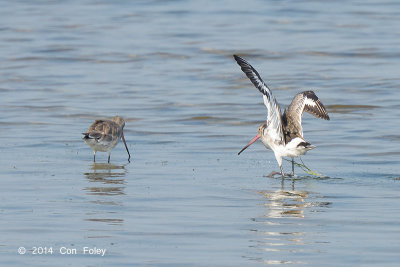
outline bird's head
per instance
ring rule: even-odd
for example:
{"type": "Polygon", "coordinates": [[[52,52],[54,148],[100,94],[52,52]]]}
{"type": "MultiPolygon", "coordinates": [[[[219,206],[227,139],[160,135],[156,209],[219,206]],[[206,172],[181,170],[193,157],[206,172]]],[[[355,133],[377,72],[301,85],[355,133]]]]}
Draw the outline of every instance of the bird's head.
{"type": "Polygon", "coordinates": [[[123,128],[124,128],[125,124],[125,122],[123,118],[119,116],[114,116],[112,119],[112,121],[116,123],[123,128]]]}
{"type": "Polygon", "coordinates": [[[264,131],[267,127],[267,123],[264,123],[262,124],[258,127],[257,134],[242,150],[238,153],[238,155],[246,149],[252,144],[256,141],[261,137],[264,135],[264,131]]]}

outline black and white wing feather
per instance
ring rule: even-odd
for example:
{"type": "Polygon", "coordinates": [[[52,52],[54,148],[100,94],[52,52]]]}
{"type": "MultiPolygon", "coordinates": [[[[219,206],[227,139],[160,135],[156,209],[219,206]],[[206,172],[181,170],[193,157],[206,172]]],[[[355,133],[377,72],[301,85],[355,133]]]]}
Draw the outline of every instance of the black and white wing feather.
{"type": "Polygon", "coordinates": [[[282,117],[280,107],[275,98],[268,87],[264,82],[257,71],[244,59],[234,54],[234,58],[241,68],[241,69],[251,81],[254,85],[263,95],[264,103],[268,110],[268,115],[267,120],[269,127],[268,127],[271,131],[269,132],[270,136],[275,140],[279,142],[283,142],[286,140],[283,138],[282,117]]]}
{"type": "Polygon", "coordinates": [[[287,119],[287,123],[290,124],[296,125],[296,128],[301,129],[302,117],[303,112],[305,111],[316,117],[321,119],[330,120],[329,116],[323,104],[318,98],[313,91],[305,91],[298,94],[294,97],[285,114],[287,119]]]}

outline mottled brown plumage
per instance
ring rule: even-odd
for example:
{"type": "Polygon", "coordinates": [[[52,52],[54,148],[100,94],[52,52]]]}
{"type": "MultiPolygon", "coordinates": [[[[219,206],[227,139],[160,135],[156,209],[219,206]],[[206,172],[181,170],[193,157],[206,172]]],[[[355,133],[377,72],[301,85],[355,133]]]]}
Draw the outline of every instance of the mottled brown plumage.
{"type": "Polygon", "coordinates": [[[95,161],[95,156],[97,151],[108,152],[108,162],[110,162],[110,155],[111,151],[118,143],[120,139],[122,139],[128,154],[128,161],[130,161],[130,154],[125,141],[123,133],[123,129],[125,125],[125,122],[122,117],[118,116],[114,116],[111,120],[96,120],[88,129],[86,133],[83,133],[84,137],[83,138],[86,143],[93,149],[94,153],[94,163],[95,161]]]}

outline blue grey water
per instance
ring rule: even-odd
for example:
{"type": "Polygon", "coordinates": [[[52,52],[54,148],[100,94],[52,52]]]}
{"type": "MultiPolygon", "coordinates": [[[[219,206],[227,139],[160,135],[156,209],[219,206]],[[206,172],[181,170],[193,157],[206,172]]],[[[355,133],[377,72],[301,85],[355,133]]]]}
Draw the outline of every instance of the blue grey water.
{"type": "MultiPolygon", "coordinates": [[[[71,1],[0,1],[0,266],[249,266],[277,265],[332,266],[398,266],[400,259],[400,171],[400,3],[396,1],[195,1],[109,1],[99,0],[71,1]],[[279,170],[273,154],[258,142],[238,157],[237,152],[253,137],[267,113],[261,95],[244,75],[231,56],[236,53],[243,56],[259,71],[282,107],[287,106],[295,94],[303,90],[314,90],[327,108],[332,120],[324,122],[305,113],[303,122],[305,138],[318,147],[301,158],[306,165],[324,176],[316,177],[296,168],[297,179],[267,178],[269,172],[279,170]],[[92,161],[92,152],[81,139],[81,135],[96,118],[111,117],[118,114],[126,119],[125,136],[132,155],[131,164],[121,143],[112,151],[110,165],[105,153],[98,153],[96,165],[92,161]],[[105,256],[84,253],[83,247],[106,249],[105,256]]],[[[290,164],[284,161],[284,169],[289,172],[290,164]]]]}

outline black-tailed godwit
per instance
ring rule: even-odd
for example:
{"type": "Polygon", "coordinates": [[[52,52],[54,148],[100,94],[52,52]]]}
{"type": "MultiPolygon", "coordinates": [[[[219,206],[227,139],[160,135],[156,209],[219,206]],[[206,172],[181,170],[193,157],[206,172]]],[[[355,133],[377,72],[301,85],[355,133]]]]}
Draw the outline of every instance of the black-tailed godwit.
{"type": "Polygon", "coordinates": [[[83,140],[91,147],[94,152],[93,161],[95,162],[96,151],[108,152],[108,164],[110,161],[110,157],[111,151],[118,143],[121,138],[128,154],[128,162],[130,162],[130,154],[124,138],[123,129],[125,125],[125,122],[123,118],[119,116],[115,116],[110,120],[96,120],[88,129],[86,133],[83,133],[83,140]]]}
{"type": "Polygon", "coordinates": [[[291,103],[282,115],[280,107],[270,90],[261,78],[258,72],[244,59],[234,54],[234,58],[240,66],[242,70],[255,86],[263,95],[264,103],[268,110],[268,114],[267,121],[259,126],[257,134],[238,154],[239,154],[260,138],[265,147],[273,151],[280,168],[282,177],[285,175],[282,166],[282,157],[291,157],[292,161],[292,171],[291,176],[294,176],[294,157],[298,157],[316,147],[305,140],[303,136],[302,121],[303,110],[318,118],[330,120],[329,116],[324,106],[313,91],[306,91],[296,94],[291,103]]]}

